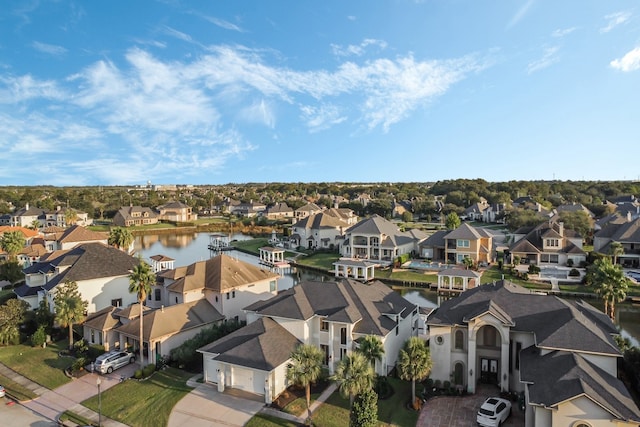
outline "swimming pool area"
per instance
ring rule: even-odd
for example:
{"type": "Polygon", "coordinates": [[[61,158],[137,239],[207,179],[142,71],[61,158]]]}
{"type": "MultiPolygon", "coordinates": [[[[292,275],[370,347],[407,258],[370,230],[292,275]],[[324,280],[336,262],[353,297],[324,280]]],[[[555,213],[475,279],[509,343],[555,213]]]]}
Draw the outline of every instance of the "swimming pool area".
{"type": "Polygon", "coordinates": [[[402,268],[406,268],[420,270],[429,270],[438,271],[451,268],[455,268],[455,265],[451,265],[444,263],[413,260],[403,264],[402,268]]]}

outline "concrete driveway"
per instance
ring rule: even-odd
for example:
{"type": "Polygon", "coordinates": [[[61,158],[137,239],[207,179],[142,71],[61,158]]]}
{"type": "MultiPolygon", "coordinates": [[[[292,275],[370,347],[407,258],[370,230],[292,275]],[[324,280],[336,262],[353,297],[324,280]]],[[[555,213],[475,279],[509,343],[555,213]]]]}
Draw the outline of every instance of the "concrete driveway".
{"type": "Polygon", "coordinates": [[[215,386],[207,384],[200,384],[176,404],[171,412],[168,423],[168,427],[226,427],[233,426],[242,427],[257,413],[265,406],[264,402],[236,396],[226,393],[220,393],[215,386]]]}

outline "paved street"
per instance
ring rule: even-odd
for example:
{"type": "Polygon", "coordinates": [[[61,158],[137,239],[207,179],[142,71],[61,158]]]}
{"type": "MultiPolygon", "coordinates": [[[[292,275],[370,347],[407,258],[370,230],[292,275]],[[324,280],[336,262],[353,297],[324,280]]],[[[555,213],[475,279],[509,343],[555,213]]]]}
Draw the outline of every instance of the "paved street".
{"type": "Polygon", "coordinates": [[[50,427],[57,426],[57,424],[49,419],[38,414],[19,404],[13,403],[7,398],[0,398],[0,425],[4,426],[19,427],[50,427]]]}

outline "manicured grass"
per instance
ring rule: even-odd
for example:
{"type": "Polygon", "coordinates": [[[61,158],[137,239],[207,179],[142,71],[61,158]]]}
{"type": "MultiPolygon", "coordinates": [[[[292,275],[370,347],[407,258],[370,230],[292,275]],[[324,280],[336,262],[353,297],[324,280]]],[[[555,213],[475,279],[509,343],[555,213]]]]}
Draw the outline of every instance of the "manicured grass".
{"type": "Polygon", "coordinates": [[[96,425],[89,420],[81,416],[70,411],[66,411],[60,415],[59,420],[60,422],[70,421],[80,426],[92,426],[96,425]]]}
{"type": "Polygon", "coordinates": [[[375,279],[387,279],[404,281],[411,282],[437,283],[437,274],[410,270],[398,270],[394,271],[391,269],[375,269],[375,279]]]}
{"type": "Polygon", "coordinates": [[[62,371],[72,365],[74,359],[70,357],[59,357],[58,352],[66,348],[69,341],[63,340],[49,345],[45,348],[38,347],[22,344],[14,346],[0,347],[0,362],[33,381],[49,389],[54,389],[70,381],[70,379],[62,371]]]}
{"type": "Polygon", "coordinates": [[[322,269],[327,271],[331,270],[332,272],[335,268],[332,263],[336,262],[340,258],[340,254],[333,252],[320,252],[307,256],[302,256],[297,258],[296,262],[302,265],[314,268],[322,269]]]}
{"type": "MultiPolygon", "coordinates": [[[[192,374],[173,368],[166,368],[165,370],[154,373],[151,378],[141,381],[127,380],[109,389],[102,393],[102,414],[108,417],[133,427],[144,426],[154,427],[167,425],[170,412],[176,403],[193,389],[186,385],[186,381],[192,374]]],[[[98,408],[98,395],[82,402],[83,405],[97,412],[98,408]]]]}
{"type": "Polygon", "coordinates": [[[593,294],[595,289],[591,286],[586,286],[582,284],[559,284],[559,289],[564,292],[571,292],[588,293],[593,294]]]}
{"type": "MultiPolygon", "coordinates": [[[[394,378],[389,378],[389,382],[395,393],[387,399],[383,400],[378,400],[378,422],[380,426],[415,427],[419,414],[418,412],[407,409],[406,405],[410,401],[411,393],[411,383],[394,378]]],[[[337,390],[313,414],[313,425],[320,427],[347,427],[349,424],[349,399],[341,397],[337,390]]]]}
{"type": "Polygon", "coordinates": [[[253,239],[240,241],[235,241],[231,242],[232,246],[240,250],[259,256],[259,248],[266,246],[269,246],[267,238],[257,238],[253,239]]]}
{"type": "Polygon", "coordinates": [[[0,374],[0,384],[5,388],[8,395],[15,399],[19,401],[25,401],[33,399],[38,396],[30,390],[6,377],[0,374]]]}
{"type": "Polygon", "coordinates": [[[284,419],[263,414],[258,413],[249,420],[245,427],[297,427],[298,424],[284,419]]]}
{"type": "MultiPolygon", "coordinates": [[[[306,417],[307,412],[306,401],[306,397],[301,397],[294,400],[288,404],[283,408],[283,412],[298,416],[306,417]]],[[[310,393],[310,405],[319,397],[321,393],[310,393]]]]}

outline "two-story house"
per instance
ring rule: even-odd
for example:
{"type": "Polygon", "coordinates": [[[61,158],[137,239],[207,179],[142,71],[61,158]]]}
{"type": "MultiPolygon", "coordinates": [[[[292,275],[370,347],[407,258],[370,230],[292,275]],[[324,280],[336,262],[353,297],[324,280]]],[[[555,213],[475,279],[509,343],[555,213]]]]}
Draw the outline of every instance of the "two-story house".
{"type": "Polygon", "coordinates": [[[626,267],[632,268],[636,268],[640,267],[640,217],[633,220],[630,214],[621,221],[610,222],[600,230],[594,234],[594,251],[605,254],[610,254],[610,246],[612,242],[617,242],[621,244],[623,253],[616,257],[616,262],[626,267]]]}
{"type": "Polygon", "coordinates": [[[290,219],[294,217],[294,210],[289,206],[288,206],[286,202],[279,202],[269,207],[265,210],[264,215],[267,219],[273,220],[284,219],[290,219]]]}
{"type": "Polygon", "coordinates": [[[40,208],[30,207],[29,203],[27,203],[24,208],[18,209],[11,214],[10,222],[9,225],[15,227],[30,227],[37,222],[41,228],[43,226],[46,220],[46,211],[40,208]]]}
{"type": "Polygon", "coordinates": [[[457,228],[442,236],[444,243],[444,261],[455,264],[462,264],[465,258],[470,258],[476,263],[490,263],[493,259],[493,235],[484,228],[474,227],[464,222],[457,228]]]}
{"type": "Polygon", "coordinates": [[[315,203],[307,203],[294,211],[295,222],[307,217],[311,215],[320,213],[323,209],[315,203]]]}
{"type": "Polygon", "coordinates": [[[69,226],[76,225],[86,226],[91,225],[93,221],[89,218],[87,213],[76,210],[69,207],[65,207],[57,206],[55,210],[46,212],[45,217],[44,227],[56,226],[65,228],[69,226]]]}
{"type": "Polygon", "coordinates": [[[367,335],[374,335],[380,339],[384,347],[383,359],[375,363],[375,371],[381,375],[387,375],[396,365],[399,350],[407,339],[417,333],[414,329],[418,319],[418,307],[408,301],[381,282],[375,281],[365,284],[351,279],[345,279],[335,282],[303,282],[265,301],[258,301],[246,308],[248,325],[233,333],[198,350],[203,355],[204,381],[216,384],[221,392],[227,387],[243,390],[263,397],[266,403],[270,403],[290,385],[286,378],[286,366],[294,349],[301,343],[317,346],[324,354],[323,364],[333,373],[337,363],[357,347],[359,339],[367,335]]]}
{"type": "Polygon", "coordinates": [[[184,203],[177,201],[173,201],[157,207],[158,215],[158,220],[163,221],[176,222],[192,222],[196,221],[198,216],[197,213],[192,212],[192,208],[184,203]]]}
{"type": "Polygon", "coordinates": [[[512,259],[516,256],[520,257],[521,263],[541,265],[566,265],[568,264],[577,266],[586,260],[586,254],[582,248],[583,237],[574,231],[566,229],[562,221],[546,221],[531,229],[525,230],[527,234],[514,234],[515,241],[511,245],[509,249],[512,259]]]}
{"type": "Polygon", "coordinates": [[[113,218],[113,224],[117,226],[124,227],[144,225],[154,224],[158,223],[158,215],[151,208],[138,206],[129,206],[120,208],[113,218]]]}
{"type": "Polygon", "coordinates": [[[428,316],[429,345],[433,366],[430,376],[433,380],[447,381],[474,394],[479,383],[495,384],[501,391],[523,392],[525,400],[525,426],[637,426],[640,421],[640,412],[623,384],[617,377],[617,363],[621,355],[613,337],[619,333],[609,318],[589,304],[581,301],[568,301],[554,296],[534,293],[508,281],[500,281],[465,291],[460,296],[445,301],[428,316]]]}
{"type": "Polygon", "coordinates": [[[325,212],[320,212],[306,217],[294,223],[291,229],[291,235],[289,239],[290,245],[294,247],[302,246],[308,249],[327,249],[337,247],[339,237],[343,236],[344,232],[349,226],[348,222],[325,212]]]}

